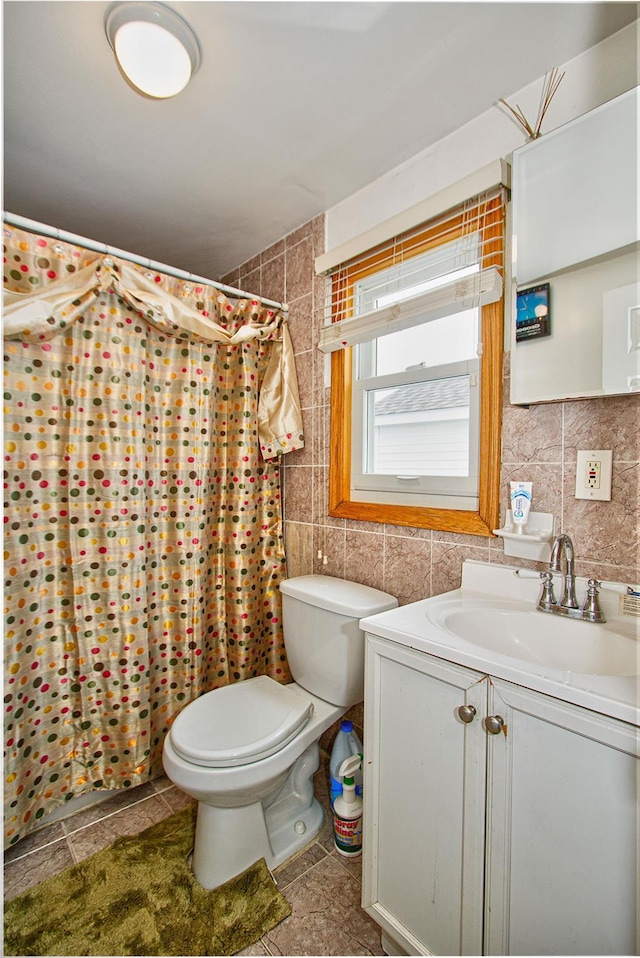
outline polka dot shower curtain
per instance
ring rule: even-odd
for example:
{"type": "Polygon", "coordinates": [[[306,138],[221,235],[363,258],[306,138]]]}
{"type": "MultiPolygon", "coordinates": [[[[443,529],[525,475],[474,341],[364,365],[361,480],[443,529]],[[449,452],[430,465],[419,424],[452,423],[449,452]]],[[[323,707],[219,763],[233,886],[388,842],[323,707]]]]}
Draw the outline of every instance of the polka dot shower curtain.
{"type": "Polygon", "coordinates": [[[290,681],[282,637],[278,585],[284,573],[279,456],[302,446],[301,417],[292,351],[285,316],[252,300],[230,301],[214,288],[174,279],[114,258],[5,226],[5,704],[5,842],[12,844],[68,799],[88,791],[138,785],[161,771],[162,740],[177,711],[204,691],[258,674],[290,681]]]}

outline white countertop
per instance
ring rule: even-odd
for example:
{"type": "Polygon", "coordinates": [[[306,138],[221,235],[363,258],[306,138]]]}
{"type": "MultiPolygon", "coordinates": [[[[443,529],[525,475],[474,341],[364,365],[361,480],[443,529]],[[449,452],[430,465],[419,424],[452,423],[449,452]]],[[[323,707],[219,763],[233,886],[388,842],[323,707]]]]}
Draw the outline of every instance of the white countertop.
{"type": "MultiPolygon", "coordinates": [[[[534,611],[542,586],[537,575],[525,570],[518,571],[516,566],[505,566],[468,560],[463,563],[462,587],[457,590],[364,618],[360,623],[362,629],[366,632],[440,658],[627,722],[640,727],[640,678],[636,675],[597,675],[550,667],[542,663],[521,660],[486,649],[434,624],[439,606],[454,601],[461,608],[472,609],[486,604],[488,598],[497,597],[529,611],[534,611]]],[[[640,618],[620,614],[618,610],[619,594],[613,589],[601,589],[600,602],[607,619],[606,627],[636,640],[640,653],[640,618]]],[[[549,613],[535,611],[542,631],[549,613]]],[[[586,587],[585,580],[577,579],[577,593],[580,600],[586,587]]],[[[591,623],[578,623],[588,633],[591,623]]]]}

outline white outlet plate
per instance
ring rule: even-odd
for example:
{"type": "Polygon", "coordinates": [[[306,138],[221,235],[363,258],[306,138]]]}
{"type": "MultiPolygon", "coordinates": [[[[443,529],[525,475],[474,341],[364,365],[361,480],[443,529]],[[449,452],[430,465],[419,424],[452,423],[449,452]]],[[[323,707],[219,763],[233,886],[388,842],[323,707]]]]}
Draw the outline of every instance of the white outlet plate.
{"type": "Polygon", "coordinates": [[[598,501],[611,501],[612,463],[612,450],[579,450],[577,454],[575,499],[588,499],[598,501]]]}

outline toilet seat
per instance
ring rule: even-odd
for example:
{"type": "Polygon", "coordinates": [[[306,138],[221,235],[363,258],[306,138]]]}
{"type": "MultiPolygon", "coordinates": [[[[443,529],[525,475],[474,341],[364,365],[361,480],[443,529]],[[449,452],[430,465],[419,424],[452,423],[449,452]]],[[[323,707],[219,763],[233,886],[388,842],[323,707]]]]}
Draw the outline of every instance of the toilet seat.
{"type": "Polygon", "coordinates": [[[307,723],[313,711],[313,702],[295,688],[285,686],[266,676],[259,676],[205,693],[182,710],[175,720],[169,733],[173,748],[185,760],[197,765],[211,767],[224,767],[250,764],[277,752],[293,739],[307,723]]]}

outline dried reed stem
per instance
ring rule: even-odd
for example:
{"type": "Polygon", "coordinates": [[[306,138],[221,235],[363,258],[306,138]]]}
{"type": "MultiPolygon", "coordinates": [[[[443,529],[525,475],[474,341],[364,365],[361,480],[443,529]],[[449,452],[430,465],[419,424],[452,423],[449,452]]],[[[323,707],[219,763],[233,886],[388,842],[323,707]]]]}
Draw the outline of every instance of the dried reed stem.
{"type": "Polygon", "coordinates": [[[532,140],[541,137],[541,129],[544,118],[561,82],[565,75],[565,73],[560,74],[556,66],[551,71],[549,75],[545,77],[545,83],[542,94],[541,104],[535,127],[532,127],[518,104],[513,108],[504,98],[499,98],[499,102],[508,109],[516,120],[523,128],[527,134],[532,140]]]}

